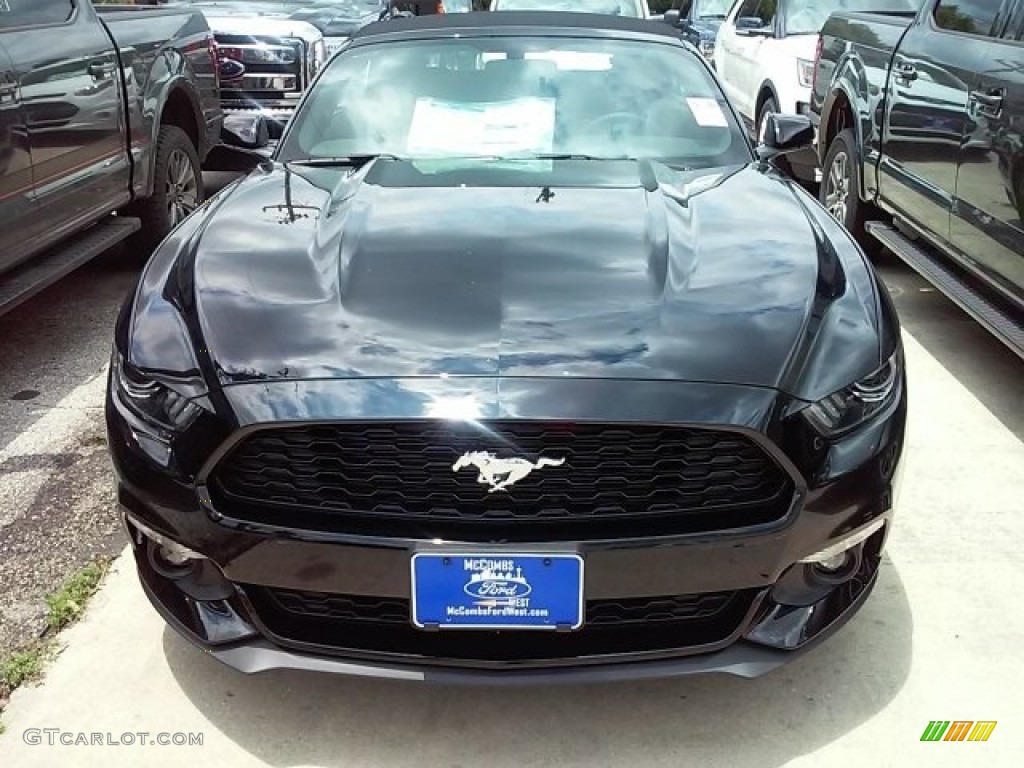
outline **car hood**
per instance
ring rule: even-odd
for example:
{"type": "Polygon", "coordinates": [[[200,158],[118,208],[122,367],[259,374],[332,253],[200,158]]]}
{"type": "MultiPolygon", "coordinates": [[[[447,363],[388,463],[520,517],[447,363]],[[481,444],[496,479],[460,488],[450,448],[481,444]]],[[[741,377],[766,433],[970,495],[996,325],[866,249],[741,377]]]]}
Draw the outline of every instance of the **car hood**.
{"type": "Polygon", "coordinates": [[[374,20],[376,16],[371,8],[366,8],[365,12],[353,16],[351,7],[339,5],[328,0],[324,2],[279,2],[268,0],[253,2],[249,0],[203,0],[192,3],[213,18],[228,19],[240,17],[282,19],[309,23],[316,27],[326,36],[348,36],[362,26],[374,20]]]}
{"type": "Polygon", "coordinates": [[[223,192],[199,217],[184,266],[194,301],[187,322],[223,384],[266,379],[473,376],[584,377],[721,382],[783,388],[807,366],[813,348],[832,350],[818,366],[844,386],[848,366],[866,373],[877,364],[877,307],[869,272],[852,244],[824,212],[792,183],[751,166],[682,173],[651,163],[568,163],[560,183],[531,184],[524,172],[423,173],[410,163],[377,161],[357,171],[277,165],[259,170],[223,192]],[[852,256],[856,264],[852,281],[841,261],[852,256]]]}

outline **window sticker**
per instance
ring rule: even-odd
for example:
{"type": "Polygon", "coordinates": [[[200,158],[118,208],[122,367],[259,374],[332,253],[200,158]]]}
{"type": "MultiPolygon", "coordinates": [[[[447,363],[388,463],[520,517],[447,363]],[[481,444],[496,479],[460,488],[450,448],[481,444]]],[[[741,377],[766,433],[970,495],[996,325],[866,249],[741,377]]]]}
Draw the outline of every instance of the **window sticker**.
{"type": "Polygon", "coordinates": [[[689,97],[686,100],[688,106],[698,124],[703,127],[727,127],[728,125],[726,118],[718,102],[713,98],[701,98],[689,97]]]}
{"type": "Polygon", "coordinates": [[[407,153],[414,156],[455,156],[527,154],[548,153],[552,152],[555,118],[555,103],[554,99],[524,98],[501,102],[473,103],[453,103],[430,98],[419,98],[416,103],[407,143],[407,153]]]}

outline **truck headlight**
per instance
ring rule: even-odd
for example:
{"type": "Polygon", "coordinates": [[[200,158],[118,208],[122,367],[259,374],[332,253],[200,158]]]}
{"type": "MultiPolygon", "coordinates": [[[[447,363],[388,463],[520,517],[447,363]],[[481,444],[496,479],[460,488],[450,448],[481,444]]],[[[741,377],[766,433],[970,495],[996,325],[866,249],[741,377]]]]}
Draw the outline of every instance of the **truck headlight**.
{"type": "Polygon", "coordinates": [[[898,397],[901,387],[902,358],[897,351],[878,369],[867,376],[807,407],[803,412],[809,423],[820,433],[826,436],[835,436],[853,429],[886,408],[898,397]]]}
{"type": "Polygon", "coordinates": [[[339,50],[349,41],[349,37],[325,37],[326,53],[328,59],[334,55],[339,50]]]}
{"type": "Polygon", "coordinates": [[[115,352],[112,362],[112,372],[117,396],[124,406],[141,419],[164,429],[179,432],[183,431],[195,421],[202,409],[188,399],[134,367],[119,354],[115,352]]]}
{"type": "Polygon", "coordinates": [[[814,60],[797,59],[798,71],[798,76],[799,84],[803,87],[809,87],[813,84],[815,64],[814,60]]]}

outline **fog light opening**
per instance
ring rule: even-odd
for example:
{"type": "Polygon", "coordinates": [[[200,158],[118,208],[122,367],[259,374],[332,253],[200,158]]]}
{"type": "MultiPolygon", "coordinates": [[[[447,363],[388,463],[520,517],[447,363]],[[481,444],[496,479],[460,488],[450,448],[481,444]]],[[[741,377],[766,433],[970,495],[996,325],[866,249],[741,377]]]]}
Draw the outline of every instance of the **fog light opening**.
{"type": "Polygon", "coordinates": [[[815,581],[820,583],[837,585],[846,582],[856,574],[860,567],[862,546],[859,544],[854,547],[843,552],[831,555],[811,563],[811,572],[815,581]]]}
{"type": "Polygon", "coordinates": [[[177,548],[158,543],[150,539],[147,542],[147,557],[150,565],[156,573],[169,579],[178,580],[185,578],[196,570],[198,564],[197,560],[187,555],[187,550],[183,553],[184,547],[177,548]]]}

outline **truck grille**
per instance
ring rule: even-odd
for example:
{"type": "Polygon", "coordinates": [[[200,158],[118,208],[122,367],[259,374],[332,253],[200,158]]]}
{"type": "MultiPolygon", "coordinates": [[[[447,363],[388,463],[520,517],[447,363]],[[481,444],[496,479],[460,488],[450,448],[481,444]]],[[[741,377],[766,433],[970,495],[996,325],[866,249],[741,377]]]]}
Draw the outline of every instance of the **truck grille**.
{"type": "Polygon", "coordinates": [[[278,642],[310,645],[339,652],[383,656],[403,655],[411,662],[476,664],[482,666],[513,663],[557,664],[561,660],[579,664],[579,657],[691,650],[727,641],[742,624],[758,594],[756,589],[701,594],[591,600],[586,602],[586,620],[581,630],[565,633],[534,631],[448,630],[429,632],[416,629],[409,622],[409,603],[406,599],[305,592],[243,584],[243,589],[259,620],[278,642]]]}
{"type": "Polygon", "coordinates": [[[262,429],[245,436],[214,469],[208,484],[214,507],[228,517],[279,526],[378,536],[483,541],[540,541],[624,538],[739,528],[776,521],[788,512],[794,489],[789,476],[749,436],[729,431],[685,427],[513,421],[488,422],[485,428],[461,422],[423,421],[313,425],[262,429]],[[478,481],[475,466],[453,471],[453,463],[470,451],[489,451],[501,457],[565,459],[561,465],[539,467],[505,490],[489,492],[489,486],[478,481]]]}
{"type": "Polygon", "coordinates": [[[220,60],[222,104],[227,109],[244,109],[260,106],[279,107],[294,106],[306,83],[306,60],[304,43],[301,39],[282,37],[217,34],[215,35],[220,60]]]}

